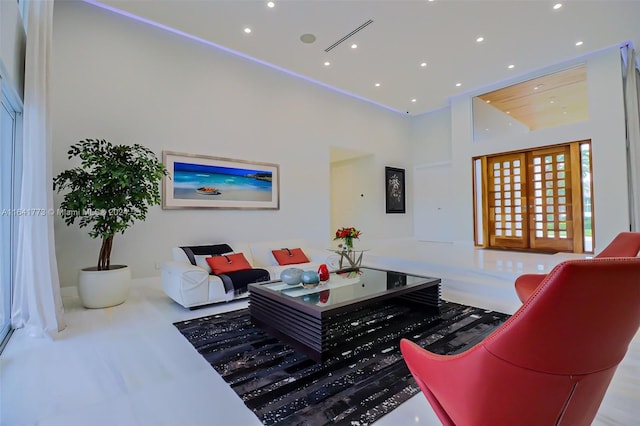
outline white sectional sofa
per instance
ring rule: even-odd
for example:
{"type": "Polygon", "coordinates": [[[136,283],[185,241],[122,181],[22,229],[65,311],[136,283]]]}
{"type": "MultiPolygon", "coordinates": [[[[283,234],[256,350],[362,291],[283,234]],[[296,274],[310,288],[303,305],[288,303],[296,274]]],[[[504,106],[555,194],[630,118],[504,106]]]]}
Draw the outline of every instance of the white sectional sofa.
{"type": "Polygon", "coordinates": [[[295,267],[305,270],[317,270],[322,263],[328,264],[330,271],[338,268],[339,256],[329,250],[312,248],[303,240],[297,239],[286,240],[251,243],[223,243],[195,246],[184,246],[189,249],[193,249],[190,255],[181,247],[172,247],[172,261],[164,262],[161,268],[161,278],[164,291],[172,299],[184,307],[191,308],[221,302],[227,302],[240,298],[247,297],[248,293],[233,287],[231,283],[233,280],[232,273],[227,276],[210,274],[210,269],[205,259],[212,254],[194,254],[212,251],[216,254],[221,254],[226,251],[224,244],[231,248],[230,252],[237,253],[242,253],[249,263],[257,271],[248,271],[240,276],[242,281],[256,282],[280,279],[280,274],[284,269],[295,267]],[[287,265],[279,265],[271,250],[279,250],[284,248],[300,248],[311,262],[306,263],[287,265]]]}

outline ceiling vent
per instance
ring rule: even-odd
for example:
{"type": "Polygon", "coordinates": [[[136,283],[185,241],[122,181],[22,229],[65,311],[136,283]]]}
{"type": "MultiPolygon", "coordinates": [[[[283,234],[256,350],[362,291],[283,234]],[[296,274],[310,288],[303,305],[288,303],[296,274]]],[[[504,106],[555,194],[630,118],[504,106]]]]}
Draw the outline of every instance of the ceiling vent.
{"type": "Polygon", "coordinates": [[[325,49],[325,53],[330,51],[351,37],[369,25],[373,23],[373,20],[370,19],[364,23],[343,37],[342,38],[325,49]]]}

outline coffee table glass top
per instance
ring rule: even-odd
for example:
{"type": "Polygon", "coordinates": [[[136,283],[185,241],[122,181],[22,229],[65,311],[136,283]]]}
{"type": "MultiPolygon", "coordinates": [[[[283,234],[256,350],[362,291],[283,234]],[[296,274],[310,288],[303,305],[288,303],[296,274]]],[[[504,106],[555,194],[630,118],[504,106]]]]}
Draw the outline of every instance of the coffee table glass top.
{"type": "Polygon", "coordinates": [[[424,285],[428,283],[439,283],[441,279],[414,275],[398,272],[373,269],[361,267],[356,270],[350,270],[339,272],[331,272],[329,280],[312,289],[304,288],[301,284],[291,285],[278,281],[261,284],[251,284],[276,293],[292,302],[323,308],[329,308],[346,304],[362,299],[372,298],[379,294],[402,293],[413,287],[424,285]]]}

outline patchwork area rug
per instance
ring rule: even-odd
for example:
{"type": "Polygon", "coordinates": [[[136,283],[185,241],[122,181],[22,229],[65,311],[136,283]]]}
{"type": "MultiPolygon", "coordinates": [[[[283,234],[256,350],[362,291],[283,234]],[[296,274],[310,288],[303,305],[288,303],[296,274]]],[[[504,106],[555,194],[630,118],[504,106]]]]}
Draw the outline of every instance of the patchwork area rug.
{"type": "Polygon", "coordinates": [[[420,391],[402,358],[399,348],[399,339],[406,337],[435,353],[451,354],[463,351],[480,341],[509,317],[505,314],[443,301],[439,314],[428,313],[415,305],[385,302],[344,314],[336,327],[343,336],[338,347],[331,348],[329,355],[323,363],[317,363],[252,325],[248,309],[239,310],[176,323],[176,327],[223,378],[265,425],[368,425],[391,411],[420,391]]]}

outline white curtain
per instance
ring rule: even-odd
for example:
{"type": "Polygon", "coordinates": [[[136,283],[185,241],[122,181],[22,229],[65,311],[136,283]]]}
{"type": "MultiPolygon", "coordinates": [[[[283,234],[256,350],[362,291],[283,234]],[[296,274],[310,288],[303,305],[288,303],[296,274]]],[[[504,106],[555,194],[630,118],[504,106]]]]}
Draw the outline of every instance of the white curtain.
{"type": "Polygon", "coordinates": [[[630,213],[631,231],[640,231],[640,114],[639,110],[640,94],[640,87],[638,86],[639,74],[636,54],[634,50],[631,46],[627,46],[622,56],[626,58],[626,65],[624,73],[624,94],[625,106],[629,169],[629,191],[630,213]]]}
{"type": "Polygon", "coordinates": [[[11,324],[16,328],[25,327],[28,335],[36,337],[55,337],[65,327],[54,243],[52,172],[52,134],[49,103],[50,87],[49,81],[52,38],[53,0],[32,1],[28,11],[25,69],[25,83],[23,129],[23,172],[21,188],[20,208],[27,213],[19,218],[18,227],[17,262],[11,324]]]}

